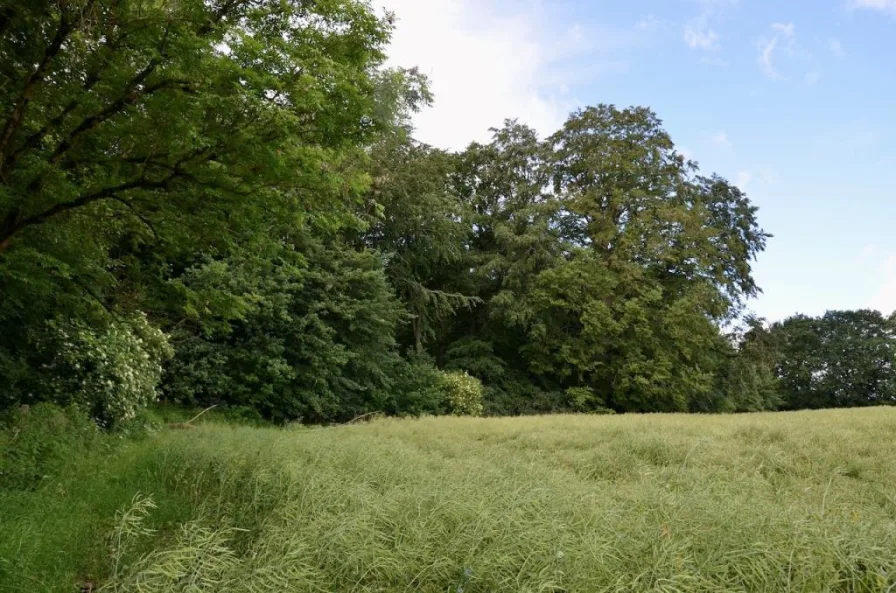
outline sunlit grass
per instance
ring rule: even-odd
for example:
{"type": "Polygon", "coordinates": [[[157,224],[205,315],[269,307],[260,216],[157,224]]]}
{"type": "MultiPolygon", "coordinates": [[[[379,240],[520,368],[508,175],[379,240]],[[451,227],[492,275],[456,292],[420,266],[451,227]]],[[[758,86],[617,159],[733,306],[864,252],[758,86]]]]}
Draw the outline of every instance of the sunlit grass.
{"type": "MultiPolygon", "coordinates": [[[[206,425],[194,430],[168,431],[140,446],[140,463],[153,479],[136,479],[119,463],[124,478],[84,476],[83,488],[60,498],[87,496],[92,482],[116,478],[156,500],[162,530],[144,538],[122,578],[119,590],[182,591],[186,573],[211,591],[429,591],[433,592],[552,591],[896,591],[896,409],[869,409],[737,416],[561,416],[509,419],[430,418],[417,420],[378,420],[364,425],[302,430],[283,430],[206,425]],[[177,528],[175,518],[190,516],[187,528],[177,528]],[[210,553],[203,540],[227,551],[210,553]],[[152,547],[157,553],[133,563],[152,547]],[[174,512],[164,505],[189,505],[174,512]]],[[[13,520],[13,531],[29,528],[27,549],[56,536],[26,512],[13,520]]],[[[0,590],[15,590],[15,574],[7,570],[0,590]]],[[[126,505],[135,492],[116,491],[116,505],[126,505]]],[[[34,499],[45,505],[58,495],[41,490],[34,499]]],[[[10,553],[10,535],[0,534],[0,553],[10,553]]]]}

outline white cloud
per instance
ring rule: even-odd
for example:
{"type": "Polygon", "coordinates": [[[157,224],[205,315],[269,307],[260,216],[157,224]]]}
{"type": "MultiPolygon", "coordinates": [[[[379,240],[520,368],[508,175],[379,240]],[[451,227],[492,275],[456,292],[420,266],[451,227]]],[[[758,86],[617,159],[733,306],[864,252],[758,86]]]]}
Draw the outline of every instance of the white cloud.
{"type": "Polygon", "coordinates": [[[795,31],[795,27],[793,23],[773,23],[771,26],[772,30],[780,33],[784,36],[788,38],[793,38],[795,31]]]}
{"type": "Polygon", "coordinates": [[[747,187],[752,179],[752,175],[749,171],[745,171],[741,170],[743,171],[738,171],[735,180],[735,185],[744,192],[747,188],[747,187]]]}
{"type": "MultiPolygon", "coordinates": [[[[770,24],[771,35],[761,37],[757,44],[759,51],[757,61],[766,76],[773,79],[780,79],[784,78],[779,71],[776,64],[777,53],[782,53],[789,57],[799,57],[805,60],[811,60],[811,53],[799,47],[796,41],[795,27],[793,23],[776,23],[770,24]]],[[[820,74],[815,75],[811,72],[804,77],[810,84],[817,81],[820,74]]]]}
{"type": "Polygon", "coordinates": [[[842,44],[839,40],[835,39],[831,39],[829,43],[829,48],[831,52],[835,57],[840,58],[846,57],[845,50],[842,44]]]}
{"type": "Polygon", "coordinates": [[[639,21],[636,26],[637,30],[652,32],[660,31],[668,28],[671,22],[657,18],[654,14],[649,14],[639,21]]]}
{"type": "Polygon", "coordinates": [[[896,0],[850,0],[848,5],[850,8],[874,10],[896,14],[896,0]]]}
{"type": "Polygon", "coordinates": [[[780,75],[775,68],[773,63],[774,53],[778,44],[778,37],[764,38],[759,41],[760,54],[758,60],[761,67],[766,76],[770,78],[780,78],[780,75]]]}
{"type": "Polygon", "coordinates": [[[706,51],[718,51],[721,47],[721,37],[714,28],[718,23],[725,8],[735,5],[739,0],[695,0],[702,7],[699,15],[689,20],[685,25],[683,31],[683,39],[686,45],[692,49],[706,51]]]}
{"type": "Polygon", "coordinates": [[[517,118],[543,135],[553,133],[577,104],[569,89],[578,83],[627,68],[627,63],[618,58],[619,51],[637,42],[636,27],[626,31],[608,30],[594,31],[576,27],[563,30],[551,24],[549,11],[538,1],[515,4],[518,8],[509,12],[501,0],[386,0],[386,9],[395,13],[398,20],[389,52],[389,65],[406,67],[417,66],[430,78],[436,104],[415,117],[416,138],[443,148],[462,149],[471,141],[487,141],[492,136],[488,128],[501,126],[506,118],[517,118]]]}
{"type": "Polygon", "coordinates": [[[715,31],[709,28],[704,19],[699,19],[687,25],[685,28],[683,37],[686,44],[692,49],[698,49],[706,51],[714,51],[720,49],[720,37],[715,31]]]}
{"type": "Polygon", "coordinates": [[[810,85],[815,85],[820,81],[821,77],[821,72],[815,70],[807,73],[804,77],[806,84],[810,85]]]}
{"type": "Polygon", "coordinates": [[[712,143],[718,147],[727,148],[731,148],[733,145],[726,132],[720,131],[713,135],[712,139],[712,143]]]}
{"type": "Polygon", "coordinates": [[[896,310],[896,255],[890,255],[880,267],[878,273],[883,279],[882,283],[872,296],[869,303],[870,308],[878,310],[887,315],[896,310]]]}

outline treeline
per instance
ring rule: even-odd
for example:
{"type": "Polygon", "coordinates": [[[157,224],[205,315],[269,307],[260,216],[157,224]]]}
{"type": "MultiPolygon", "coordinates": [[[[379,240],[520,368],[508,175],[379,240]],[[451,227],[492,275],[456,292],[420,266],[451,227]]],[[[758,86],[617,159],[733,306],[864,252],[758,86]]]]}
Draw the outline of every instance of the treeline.
{"type": "Polygon", "coordinates": [[[830,311],[819,317],[797,315],[769,326],[755,319],[747,319],[739,338],[737,356],[742,362],[734,367],[737,371],[726,379],[734,382],[745,381],[763,385],[762,409],[781,409],[788,410],[867,406],[872,405],[896,405],[896,314],[886,317],[876,310],[830,311]]]}
{"type": "Polygon", "coordinates": [[[415,142],[409,118],[432,99],[419,72],[383,67],[394,16],[378,15],[360,0],[321,2],[266,0],[184,0],[173,4],[141,0],[38,0],[0,5],[0,408],[42,401],[81,405],[109,425],[158,397],[175,402],[241,406],[277,421],[337,422],[375,411],[393,414],[470,413],[735,411],[892,403],[892,322],[870,312],[832,314],[818,321],[801,317],[767,328],[755,321],[736,335],[723,330],[742,316],[746,300],[758,293],[750,265],[768,238],[744,192],[720,177],[703,175],[681,155],[651,110],[600,105],[574,112],[560,130],[545,139],[513,120],[495,130],[492,141],[452,154],[415,142]]]}

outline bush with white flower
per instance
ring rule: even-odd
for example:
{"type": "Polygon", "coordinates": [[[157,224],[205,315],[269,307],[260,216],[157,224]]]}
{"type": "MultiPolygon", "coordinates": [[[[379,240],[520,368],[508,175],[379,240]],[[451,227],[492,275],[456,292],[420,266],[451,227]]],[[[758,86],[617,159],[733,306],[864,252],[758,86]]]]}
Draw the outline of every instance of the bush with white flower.
{"type": "Polygon", "coordinates": [[[464,372],[443,372],[441,379],[441,386],[445,393],[446,401],[449,412],[456,415],[481,416],[484,410],[483,401],[483,386],[479,379],[464,372]]]}
{"type": "Polygon", "coordinates": [[[174,355],[165,333],[150,324],[142,312],[128,317],[115,320],[101,328],[92,327],[77,321],[49,321],[48,337],[44,345],[51,358],[43,367],[45,385],[42,386],[56,403],[82,405],[88,410],[98,423],[107,426],[133,418],[138,410],[157,399],[156,388],[161,378],[163,363],[174,355]]]}

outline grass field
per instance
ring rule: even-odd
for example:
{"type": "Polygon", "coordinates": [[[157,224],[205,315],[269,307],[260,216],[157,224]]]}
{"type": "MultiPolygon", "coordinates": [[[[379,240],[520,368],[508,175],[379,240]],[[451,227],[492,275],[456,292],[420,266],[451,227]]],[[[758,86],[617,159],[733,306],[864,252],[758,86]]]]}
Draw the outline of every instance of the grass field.
{"type": "Polygon", "coordinates": [[[289,430],[204,425],[194,430],[170,430],[122,447],[114,454],[85,455],[32,493],[3,493],[0,505],[0,591],[76,591],[84,582],[106,584],[107,590],[148,592],[251,591],[479,592],[718,591],[896,591],[896,408],[729,416],[563,416],[508,419],[430,418],[417,420],[383,420],[343,427],[289,430]],[[130,503],[136,493],[152,499],[156,509],[130,503]]]}

